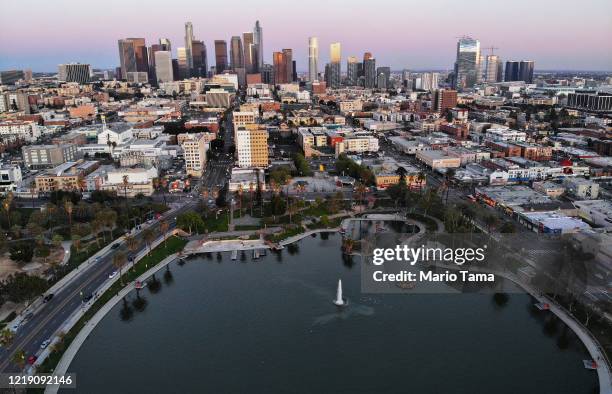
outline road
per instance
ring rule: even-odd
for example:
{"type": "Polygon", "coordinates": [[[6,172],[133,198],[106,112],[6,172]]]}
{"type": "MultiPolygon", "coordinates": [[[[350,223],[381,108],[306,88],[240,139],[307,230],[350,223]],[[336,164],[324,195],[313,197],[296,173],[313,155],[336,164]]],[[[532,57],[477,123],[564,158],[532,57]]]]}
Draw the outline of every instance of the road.
{"type": "MultiPolygon", "coordinates": [[[[61,327],[74,311],[82,307],[82,296],[88,296],[98,289],[115,269],[112,262],[113,255],[119,251],[125,251],[127,246],[123,245],[116,249],[111,249],[102,256],[99,261],[85,268],[83,272],[72,280],[53,296],[54,297],[28,319],[17,331],[11,345],[6,348],[0,348],[0,372],[18,372],[18,366],[12,362],[13,354],[22,348],[26,354],[26,358],[37,353],[42,342],[52,337],[61,327]]],[[[187,210],[192,209],[194,202],[190,200],[176,210],[169,212],[165,218],[172,230],[176,225],[175,216],[187,210]]],[[[159,221],[155,221],[150,227],[159,231],[159,221]]],[[[146,248],[145,242],[141,242],[140,248],[134,254],[138,253],[146,248]]],[[[142,231],[134,237],[142,240],[142,231]]]]}

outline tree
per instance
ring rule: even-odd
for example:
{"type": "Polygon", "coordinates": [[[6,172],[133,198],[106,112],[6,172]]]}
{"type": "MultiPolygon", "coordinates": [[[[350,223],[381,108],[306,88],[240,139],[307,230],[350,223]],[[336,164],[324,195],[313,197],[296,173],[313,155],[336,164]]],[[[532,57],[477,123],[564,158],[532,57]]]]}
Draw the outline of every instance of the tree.
{"type": "Polygon", "coordinates": [[[198,233],[205,228],[205,224],[200,215],[192,211],[193,212],[187,212],[180,214],[177,218],[177,226],[183,230],[187,231],[191,234],[194,229],[198,233]]]}
{"type": "Polygon", "coordinates": [[[14,261],[24,263],[29,263],[32,259],[34,252],[34,246],[31,242],[25,241],[20,241],[12,244],[10,248],[10,258],[14,261]]]}
{"type": "Polygon", "coordinates": [[[65,200],[64,203],[64,208],[68,216],[69,222],[69,226],[71,232],[72,230],[72,216],[74,208],[74,204],[69,200],[65,200]]]}
{"type": "Polygon", "coordinates": [[[14,333],[7,327],[6,327],[0,331],[0,344],[5,347],[8,347],[12,342],[14,338],[14,333]]]}
{"type": "Polygon", "coordinates": [[[122,269],[126,263],[127,262],[127,258],[126,254],[122,251],[117,251],[113,256],[112,260],[113,264],[114,267],[118,270],[120,278],[120,282],[123,287],[122,273],[122,269]]]}
{"type": "Polygon", "coordinates": [[[491,228],[494,226],[498,223],[498,219],[496,215],[492,214],[488,214],[484,216],[483,219],[484,222],[487,227],[487,231],[490,233],[491,232],[491,228]]]}
{"type": "Polygon", "coordinates": [[[73,234],[72,236],[72,240],[78,254],[80,252],[81,240],[81,236],[77,234],[73,234]]]}
{"type": "Polygon", "coordinates": [[[506,221],[500,226],[499,231],[502,233],[514,233],[516,232],[516,228],[513,222],[506,221]]]}
{"type": "Polygon", "coordinates": [[[125,238],[125,243],[128,250],[133,254],[137,249],[139,244],[138,240],[134,237],[129,235],[126,235],[125,238]]]}
{"type": "Polygon", "coordinates": [[[160,221],[160,230],[163,236],[164,240],[164,248],[168,247],[167,246],[167,234],[169,227],[169,225],[167,221],[163,219],[161,220],[160,221]]]}
{"type": "Polygon", "coordinates": [[[155,234],[153,230],[150,228],[145,228],[142,233],[143,239],[145,242],[147,246],[149,251],[148,253],[149,255],[151,251],[152,243],[155,238],[155,234]]]}
{"type": "Polygon", "coordinates": [[[2,204],[7,216],[8,228],[11,228],[10,211],[12,207],[13,201],[13,193],[9,191],[4,199],[2,204]]]}
{"type": "Polygon", "coordinates": [[[26,355],[25,350],[21,349],[19,349],[14,353],[12,357],[12,361],[18,366],[20,370],[23,370],[26,364],[26,355]]]}

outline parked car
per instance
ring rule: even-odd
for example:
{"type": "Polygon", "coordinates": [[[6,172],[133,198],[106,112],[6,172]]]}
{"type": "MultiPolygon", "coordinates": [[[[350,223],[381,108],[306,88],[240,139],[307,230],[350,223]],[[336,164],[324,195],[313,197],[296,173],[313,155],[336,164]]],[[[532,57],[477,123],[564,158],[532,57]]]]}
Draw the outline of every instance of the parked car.
{"type": "Polygon", "coordinates": [[[43,341],[40,346],[41,349],[45,349],[50,343],[51,341],[52,340],[48,339],[44,341],[43,341]]]}
{"type": "Polygon", "coordinates": [[[113,272],[109,274],[109,279],[110,279],[114,278],[117,274],[118,273],[117,271],[113,271],[113,272]]]}
{"type": "Polygon", "coordinates": [[[55,294],[51,293],[47,295],[43,298],[43,303],[46,303],[52,299],[54,295],[55,294]]]}
{"type": "Polygon", "coordinates": [[[111,249],[117,249],[120,245],[117,243],[113,243],[115,244],[111,245],[111,249]]]}

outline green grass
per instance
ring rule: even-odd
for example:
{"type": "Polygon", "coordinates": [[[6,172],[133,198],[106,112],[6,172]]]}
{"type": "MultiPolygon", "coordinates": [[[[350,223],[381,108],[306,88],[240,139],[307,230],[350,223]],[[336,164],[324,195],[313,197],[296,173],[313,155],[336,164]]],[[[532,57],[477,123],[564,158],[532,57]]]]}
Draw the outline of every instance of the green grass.
{"type": "Polygon", "coordinates": [[[211,213],[208,214],[208,218],[203,218],[204,224],[204,231],[213,232],[223,232],[228,231],[228,220],[229,212],[225,211],[216,217],[215,218],[215,214],[211,213]]]}
{"type": "Polygon", "coordinates": [[[46,360],[40,366],[36,372],[43,373],[53,371],[59,362],[65,350],[75,338],[79,332],[90,319],[112,298],[125,286],[171,254],[176,253],[183,249],[187,242],[186,240],[174,236],[167,239],[166,246],[163,242],[148,255],[136,263],[134,267],[127,272],[122,272],[123,283],[119,279],[105,292],[101,295],[91,307],[71,329],[64,335],[63,345],[60,349],[52,351],[46,360]]]}
{"type": "Polygon", "coordinates": [[[236,225],[234,229],[236,230],[234,231],[245,231],[256,230],[261,229],[261,226],[259,225],[236,225]]]}

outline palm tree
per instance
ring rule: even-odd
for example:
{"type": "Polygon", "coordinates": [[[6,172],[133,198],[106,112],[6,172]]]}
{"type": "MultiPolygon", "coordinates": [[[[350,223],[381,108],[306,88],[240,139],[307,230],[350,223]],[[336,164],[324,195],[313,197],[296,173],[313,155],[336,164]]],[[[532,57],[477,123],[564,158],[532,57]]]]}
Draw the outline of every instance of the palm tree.
{"type": "Polygon", "coordinates": [[[72,240],[75,246],[77,254],[78,253],[80,252],[81,240],[81,236],[77,234],[73,234],[75,235],[72,235],[72,240]]]}
{"type": "Polygon", "coordinates": [[[454,168],[448,168],[446,171],[445,175],[446,179],[446,192],[445,203],[448,204],[448,200],[450,188],[450,183],[452,179],[455,175],[456,171],[454,168]]]}
{"type": "Polygon", "coordinates": [[[417,176],[417,181],[419,185],[419,193],[422,193],[422,182],[426,180],[426,176],[424,172],[422,171],[420,171],[417,176]]]}
{"type": "Polygon", "coordinates": [[[147,228],[143,230],[142,235],[143,238],[149,250],[148,254],[152,253],[151,252],[151,245],[155,238],[155,236],[154,232],[151,228],[147,228]]]}
{"type": "Polygon", "coordinates": [[[128,235],[126,236],[125,237],[125,242],[126,246],[131,253],[132,254],[137,250],[139,243],[137,239],[132,236],[128,235]]]}
{"type": "Polygon", "coordinates": [[[161,220],[160,221],[160,231],[162,232],[164,239],[164,248],[168,247],[167,246],[166,244],[167,238],[167,234],[169,227],[169,225],[167,221],[163,219],[161,220]]]}
{"type": "Polygon", "coordinates": [[[8,228],[11,228],[10,211],[11,210],[14,197],[12,192],[8,192],[4,200],[3,201],[3,208],[6,212],[8,224],[8,228]]]}
{"type": "Polygon", "coordinates": [[[496,223],[497,225],[498,220],[497,216],[496,216],[492,214],[487,214],[483,219],[484,222],[487,227],[489,234],[491,231],[491,227],[493,227],[496,223]]]}
{"type": "Polygon", "coordinates": [[[121,251],[117,251],[113,256],[113,266],[119,271],[120,281],[120,282],[123,287],[122,273],[122,269],[126,263],[127,259],[126,254],[121,251]]]}
{"type": "Polygon", "coordinates": [[[68,216],[69,222],[69,227],[71,233],[72,231],[72,216],[74,208],[74,204],[69,200],[65,200],[64,203],[64,208],[68,216]]]}
{"type": "MultiPolygon", "coordinates": [[[[102,227],[104,226],[102,224],[99,220],[95,219],[90,222],[92,233],[94,235],[98,248],[100,247],[99,238],[98,236],[102,227]]],[[[105,238],[104,234],[103,235],[105,238]]]]}
{"type": "Polygon", "coordinates": [[[127,192],[129,185],[129,177],[128,175],[124,175],[122,179],[122,183],[124,191],[124,195],[126,206],[126,211],[128,226],[129,228],[130,214],[130,209],[128,200],[127,196],[127,192]]]}

